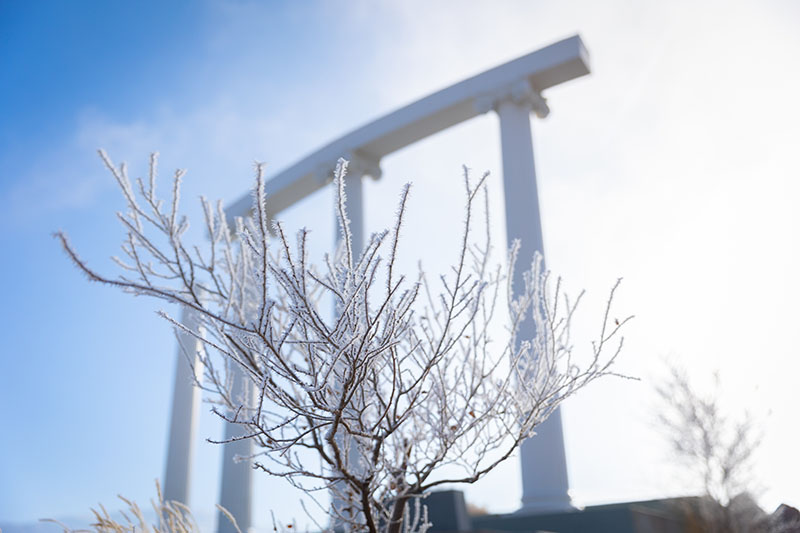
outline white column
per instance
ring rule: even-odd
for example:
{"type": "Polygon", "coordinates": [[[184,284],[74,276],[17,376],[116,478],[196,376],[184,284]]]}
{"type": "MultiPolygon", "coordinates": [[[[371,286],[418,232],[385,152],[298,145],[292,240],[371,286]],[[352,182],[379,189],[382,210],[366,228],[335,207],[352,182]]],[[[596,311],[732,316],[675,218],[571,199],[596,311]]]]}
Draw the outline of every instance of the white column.
{"type": "MultiPolygon", "coordinates": [[[[201,391],[195,384],[195,378],[199,379],[201,372],[198,351],[202,349],[202,343],[190,335],[181,332],[177,335],[179,341],[176,360],[167,455],[163,489],[165,501],[177,501],[189,505],[191,469],[193,454],[193,445],[196,428],[201,391]]],[[[181,323],[189,329],[195,331],[198,325],[193,312],[184,307],[182,312],[181,323]]]]}
{"type": "MultiPolygon", "coordinates": [[[[357,165],[351,165],[344,179],[344,188],[346,200],[345,204],[347,215],[350,221],[350,230],[352,238],[352,250],[355,263],[361,255],[365,241],[363,215],[363,175],[357,165]]],[[[342,237],[337,218],[335,232],[336,230],[336,244],[338,245],[342,237]]]]}
{"type": "MultiPolygon", "coordinates": [[[[239,527],[243,533],[248,533],[252,524],[252,461],[248,459],[235,463],[235,457],[249,457],[253,455],[253,444],[252,439],[244,439],[223,444],[223,457],[222,478],[219,501],[220,505],[233,515],[239,527]]],[[[255,391],[251,381],[245,378],[243,370],[237,365],[233,364],[230,369],[233,375],[232,390],[236,396],[234,401],[248,405],[252,405],[255,391]]],[[[248,430],[243,426],[225,422],[225,439],[236,438],[248,430]]],[[[233,525],[220,511],[218,515],[218,533],[237,533],[233,525]]]]}
{"type": "MultiPolygon", "coordinates": [[[[351,242],[354,264],[359,259],[366,243],[364,221],[363,179],[367,174],[378,180],[380,176],[380,170],[379,163],[350,152],[345,157],[348,161],[348,171],[344,179],[345,207],[349,221],[351,236],[351,242]]],[[[335,509],[344,509],[344,502],[336,496],[335,488],[331,494],[331,506],[335,509]]],[[[359,461],[358,451],[356,447],[349,447],[348,463],[352,465],[359,461]]],[[[335,241],[337,247],[341,242],[342,236],[337,217],[335,224],[335,241]]],[[[343,435],[339,434],[339,446],[347,448],[343,435]]],[[[333,313],[338,312],[334,307],[333,313]]],[[[335,528],[338,524],[332,524],[335,528]]]]}
{"type": "MultiPolygon", "coordinates": [[[[344,180],[344,187],[346,200],[345,205],[350,223],[350,228],[352,236],[352,246],[355,261],[359,258],[368,237],[364,229],[363,179],[368,176],[377,181],[382,175],[379,159],[374,158],[359,151],[346,153],[343,157],[348,161],[348,170],[344,180]]],[[[338,246],[341,236],[338,219],[335,223],[335,241],[338,246]]],[[[330,177],[330,170],[323,173],[330,177]]]]}
{"type": "MultiPolygon", "coordinates": [[[[512,88],[506,96],[497,102],[496,109],[500,121],[507,234],[509,244],[515,239],[520,239],[521,245],[514,277],[514,287],[523,286],[522,273],[529,268],[535,251],[544,252],[534,160],[530,120],[530,111],[535,110],[539,116],[548,114],[546,105],[539,95],[525,84],[512,88]]],[[[560,410],[556,409],[544,423],[538,426],[536,436],[523,442],[520,450],[523,491],[521,512],[542,512],[572,509],[569,489],[560,410]]],[[[536,331],[530,318],[521,325],[519,335],[521,339],[534,337],[536,331]]]]}

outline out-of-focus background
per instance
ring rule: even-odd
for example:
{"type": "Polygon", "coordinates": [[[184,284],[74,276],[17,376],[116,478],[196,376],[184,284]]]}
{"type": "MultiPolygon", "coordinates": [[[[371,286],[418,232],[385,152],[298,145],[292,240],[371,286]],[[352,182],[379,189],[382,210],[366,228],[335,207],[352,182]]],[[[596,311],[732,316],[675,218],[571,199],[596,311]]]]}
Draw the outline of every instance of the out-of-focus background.
{"type": "MultiPolygon", "coordinates": [[[[782,501],[800,507],[799,273],[800,121],[800,4],[792,1],[429,2],[406,0],[394,2],[0,2],[0,241],[3,293],[0,359],[0,525],[9,532],[47,516],[78,525],[98,502],[115,509],[117,493],[144,503],[154,495],[154,479],[163,475],[175,345],[171,329],[153,312],[161,306],[86,281],[68,262],[49,233],[64,228],[90,265],[110,273],[123,233],[114,218],[123,201],[94,151],[100,146],[142,176],[150,151],[161,151],[162,192],[174,167],[187,168],[182,203],[190,218],[199,216],[198,195],[233,202],[250,188],[254,160],[266,161],[273,173],[349,130],[442,87],[573,34],[580,33],[591,55],[592,74],[546,91],[552,114],[532,121],[548,265],[574,293],[586,287],[585,319],[577,324],[576,343],[586,343],[595,332],[607,292],[618,276],[625,278],[615,306],[620,315],[636,314],[616,369],[640,381],[603,379],[568,402],[563,411],[570,480],[575,501],[586,504],[698,493],[690,477],[675,466],[655,420],[658,408],[652,387],[664,376],[664,357],[684,366],[702,389],[720,371],[723,403],[732,415],[752,411],[764,436],[753,469],[759,503],[769,511],[782,501]]],[[[378,230],[390,222],[401,184],[414,182],[404,253],[410,265],[420,258],[434,273],[448,264],[461,221],[461,165],[491,173],[495,242],[505,243],[498,120],[491,112],[386,158],[382,180],[366,184],[367,229],[378,230]]],[[[514,460],[466,490],[467,500],[496,513],[517,509],[522,486],[514,460]]],[[[221,448],[201,442],[196,455],[192,506],[201,520],[211,520],[218,495],[221,448]]],[[[256,475],[256,527],[271,527],[270,509],[282,520],[303,519],[298,497],[283,482],[256,475]]],[[[318,253],[333,244],[331,193],[323,191],[283,215],[289,228],[310,227],[318,253]]],[[[222,426],[203,409],[199,434],[219,439],[222,426]]]]}

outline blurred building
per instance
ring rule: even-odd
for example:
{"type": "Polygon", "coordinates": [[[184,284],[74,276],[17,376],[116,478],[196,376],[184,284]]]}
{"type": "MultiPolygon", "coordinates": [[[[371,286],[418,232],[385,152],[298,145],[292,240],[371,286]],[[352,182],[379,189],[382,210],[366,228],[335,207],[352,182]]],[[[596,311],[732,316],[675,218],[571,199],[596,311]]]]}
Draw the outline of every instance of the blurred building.
{"type": "Polygon", "coordinates": [[[426,500],[430,520],[434,525],[429,531],[437,533],[475,532],[486,533],[504,532],[601,533],[682,533],[690,531],[684,510],[691,499],[665,499],[591,506],[578,510],[559,512],[530,514],[522,513],[469,515],[462,491],[451,490],[433,493],[426,500]]]}

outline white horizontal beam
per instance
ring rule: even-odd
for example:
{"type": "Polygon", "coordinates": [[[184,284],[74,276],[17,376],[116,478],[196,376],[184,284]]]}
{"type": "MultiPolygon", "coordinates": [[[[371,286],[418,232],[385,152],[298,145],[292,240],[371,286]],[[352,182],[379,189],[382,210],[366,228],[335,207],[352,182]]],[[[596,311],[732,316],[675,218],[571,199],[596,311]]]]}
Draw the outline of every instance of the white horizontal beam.
{"type": "MultiPolygon", "coordinates": [[[[271,217],[318,190],[325,185],[338,159],[342,157],[363,160],[377,174],[381,158],[424,138],[488,111],[492,108],[483,104],[498,92],[525,81],[538,93],[550,87],[589,73],[588,54],[580,38],[576,35],[506,63],[432,94],[367,124],[326,145],[273,177],[265,184],[268,197],[267,209],[271,217]]],[[[245,195],[225,210],[229,218],[247,215],[251,207],[251,195],[245,195]]]]}

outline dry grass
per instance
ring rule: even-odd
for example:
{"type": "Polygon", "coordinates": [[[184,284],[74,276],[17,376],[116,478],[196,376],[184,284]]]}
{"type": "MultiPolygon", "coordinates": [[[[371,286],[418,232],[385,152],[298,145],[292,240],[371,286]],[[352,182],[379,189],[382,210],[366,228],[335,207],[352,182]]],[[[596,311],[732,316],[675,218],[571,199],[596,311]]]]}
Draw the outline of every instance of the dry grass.
{"type": "MultiPolygon", "coordinates": [[[[159,485],[156,481],[158,499],[151,502],[156,515],[156,522],[152,524],[147,521],[141,508],[134,502],[122,496],[118,496],[127,506],[127,510],[119,512],[120,520],[114,519],[104,506],[100,504],[98,509],[90,509],[94,516],[95,522],[90,525],[90,529],[73,529],[59,521],[51,519],[44,520],[62,526],[64,533],[200,533],[200,529],[189,508],[184,504],[173,501],[165,502],[159,485]]],[[[234,526],[238,532],[242,533],[232,515],[222,507],[217,506],[220,510],[234,526]]]]}

